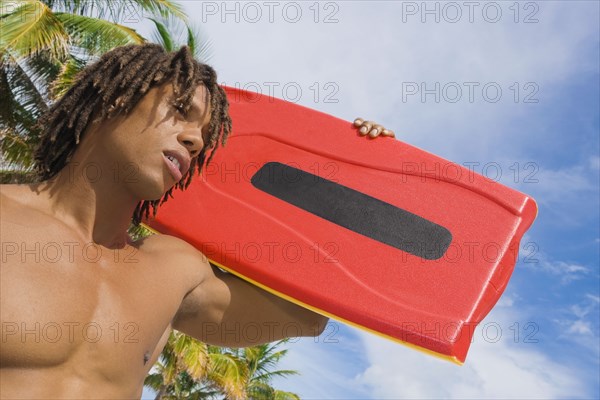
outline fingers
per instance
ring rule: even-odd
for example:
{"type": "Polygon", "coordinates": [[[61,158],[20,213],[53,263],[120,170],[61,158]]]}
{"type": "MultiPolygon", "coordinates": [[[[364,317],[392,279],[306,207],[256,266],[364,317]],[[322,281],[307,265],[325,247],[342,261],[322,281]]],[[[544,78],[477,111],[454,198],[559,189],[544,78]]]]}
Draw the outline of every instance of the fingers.
{"type": "Polygon", "coordinates": [[[370,128],[368,121],[365,121],[361,118],[356,118],[354,121],[354,126],[359,128],[359,134],[362,136],[366,135],[369,132],[370,128]]]}
{"type": "Polygon", "coordinates": [[[361,118],[359,117],[354,120],[354,126],[358,127],[362,125],[365,121],[361,118]]]}
{"type": "Polygon", "coordinates": [[[373,138],[379,136],[382,132],[384,129],[384,127],[378,124],[373,124],[368,131],[369,136],[373,138]]]}
{"type": "Polygon", "coordinates": [[[369,134],[373,127],[373,122],[369,121],[365,121],[364,119],[360,118],[356,118],[354,121],[354,126],[359,127],[359,133],[363,136],[369,134]]]}
{"type": "Polygon", "coordinates": [[[373,126],[372,122],[368,121],[365,121],[362,125],[359,131],[363,136],[369,134],[370,134],[371,131],[373,126]]]}
{"type": "Polygon", "coordinates": [[[395,137],[394,132],[385,128],[381,125],[375,123],[371,121],[366,121],[361,118],[356,118],[353,123],[355,127],[359,127],[359,133],[361,136],[365,136],[368,134],[370,137],[374,138],[380,135],[388,137],[395,137]]]}
{"type": "Polygon", "coordinates": [[[382,136],[391,137],[395,137],[395,133],[392,131],[387,129],[383,129],[383,131],[381,133],[382,136]]]}

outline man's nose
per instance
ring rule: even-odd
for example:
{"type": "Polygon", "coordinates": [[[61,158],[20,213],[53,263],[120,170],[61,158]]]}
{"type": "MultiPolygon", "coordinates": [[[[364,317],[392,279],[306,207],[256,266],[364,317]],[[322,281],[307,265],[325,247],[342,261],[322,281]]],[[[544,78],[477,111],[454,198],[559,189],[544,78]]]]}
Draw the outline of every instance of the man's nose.
{"type": "Polygon", "coordinates": [[[191,156],[195,156],[203,149],[204,143],[202,138],[202,134],[201,130],[190,130],[182,132],[178,135],[178,140],[183,146],[187,148],[191,155],[191,156]]]}

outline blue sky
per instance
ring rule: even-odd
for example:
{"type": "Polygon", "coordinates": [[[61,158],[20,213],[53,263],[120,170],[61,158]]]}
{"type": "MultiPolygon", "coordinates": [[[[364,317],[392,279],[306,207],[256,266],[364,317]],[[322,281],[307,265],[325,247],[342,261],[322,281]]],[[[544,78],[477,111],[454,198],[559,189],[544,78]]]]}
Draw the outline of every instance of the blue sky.
{"type": "Polygon", "coordinates": [[[496,162],[501,168],[500,182],[534,196],[539,206],[539,217],[522,242],[521,256],[505,295],[477,331],[465,366],[459,367],[335,322],[322,337],[294,342],[281,367],[299,370],[303,375],[275,382],[278,387],[298,393],[306,399],[487,398],[599,398],[600,319],[599,266],[600,71],[599,2],[590,1],[475,2],[471,11],[463,2],[438,2],[364,1],[251,3],[184,1],[185,9],[212,45],[211,62],[223,83],[269,90],[266,82],[276,82],[274,94],[348,120],[361,116],[378,121],[395,130],[399,139],[458,163],[479,162],[480,167],[496,162]],[[455,92],[441,92],[438,103],[432,95],[409,94],[408,89],[418,87],[434,88],[437,81],[442,88],[462,87],[462,97],[455,102],[455,92]],[[479,89],[486,85],[503,91],[497,99],[479,89]],[[280,90],[284,87],[301,88],[302,96],[280,90]],[[477,83],[472,99],[468,99],[467,84],[477,83]],[[497,339],[492,333],[499,328],[502,333],[497,339]],[[423,5],[434,13],[423,13],[423,5]]]}

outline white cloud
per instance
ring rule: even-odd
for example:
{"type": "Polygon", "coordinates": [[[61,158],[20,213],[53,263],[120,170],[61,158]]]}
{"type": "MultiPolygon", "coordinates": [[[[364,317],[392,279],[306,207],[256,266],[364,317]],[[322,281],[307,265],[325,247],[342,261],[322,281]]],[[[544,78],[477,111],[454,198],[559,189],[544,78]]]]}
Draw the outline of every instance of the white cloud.
{"type": "Polygon", "coordinates": [[[589,322],[584,321],[580,320],[575,320],[577,321],[572,322],[568,329],[567,328],[567,333],[574,333],[584,335],[591,335],[593,334],[591,326],[589,322]]]}
{"type": "Polygon", "coordinates": [[[591,162],[587,160],[581,160],[580,163],[573,165],[560,168],[554,168],[537,164],[535,170],[531,169],[528,171],[522,171],[521,178],[518,182],[521,188],[527,186],[529,191],[537,196],[541,202],[549,207],[562,208],[566,205],[572,205],[576,202],[580,203],[586,199],[591,203],[599,204],[597,196],[599,191],[598,178],[598,171],[595,171],[591,162]],[[529,182],[524,178],[525,173],[529,174],[528,178],[529,182]]]}
{"type": "Polygon", "coordinates": [[[372,389],[372,398],[381,399],[410,398],[415,399],[450,398],[462,399],[473,398],[516,398],[520,399],[537,398],[549,399],[566,397],[571,398],[585,397],[589,395],[577,370],[570,366],[555,361],[534,343],[525,343],[524,336],[515,336],[515,329],[523,329],[523,327],[517,328],[514,310],[499,308],[485,319],[475,333],[473,343],[465,364],[460,367],[441,360],[426,356],[390,342],[370,336],[364,335],[363,339],[371,365],[358,378],[360,382],[369,385],[372,389]],[[481,327],[494,326],[494,333],[487,336],[481,327]],[[496,342],[498,327],[502,332],[502,337],[496,342]]]}
{"type": "Polygon", "coordinates": [[[595,361],[596,369],[600,363],[600,322],[600,311],[599,307],[600,299],[597,294],[586,293],[579,302],[568,307],[559,309],[555,311],[556,318],[554,318],[554,322],[562,329],[558,335],[558,339],[570,342],[579,347],[584,349],[586,357],[592,357],[595,361]]]}
{"type": "Polygon", "coordinates": [[[561,275],[561,283],[566,284],[576,280],[583,279],[583,277],[591,272],[590,268],[582,265],[570,263],[562,261],[551,261],[542,257],[539,264],[542,269],[551,273],[555,275],[561,275]]]}
{"type": "Polygon", "coordinates": [[[319,338],[304,338],[288,345],[289,351],[279,364],[279,368],[298,370],[300,375],[287,379],[279,378],[274,380],[273,386],[282,390],[290,391],[299,394],[302,399],[363,399],[368,398],[370,394],[368,388],[355,380],[354,376],[361,371],[365,364],[364,351],[361,341],[354,330],[332,320],[329,327],[335,327],[335,331],[329,328],[319,338]]]}
{"type": "Polygon", "coordinates": [[[586,294],[586,298],[590,300],[594,303],[600,303],[600,296],[591,294],[586,294]]]}
{"type": "MultiPolygon", "coordinates": [[[[587,293],[579,303],[571,305],[568,309],[567,318],[558,321],[560,325],[566,326],[566,333],[575,333],[583,335],[590,335],[598,337],[599,322],[598,324],[600,298],[596,295],[587,293]]],[[[600,346],[599,342],[595,347],[596,349],[600,346]]]]}
{"type": "Polygon", "coordinates": [[[568,284],[574,281],[580,280],[592,273],[592,269],[589,267],[575,263],[552,259],[544,252],[538,251],[527,258],[528,262],[523,262],[522,265],[530,270],[544,272],[556,276],[560,279],[560,283],[564,284],[568,284]]]}
{"type": "Polygon", "coordinates": [[[496,307],[510,307],[514,306],[515,303],[521,299],[521,295],[520,297],[517,293],[510,293],[510,294],[505,292],[500,298],[496,304],[496,307]]]}
{"type": "Polygon", "coordinates": [[[548,253],[540,249],[537,240],[534,240],[530,234],[527,233],[523,236],[521,248],[521,257],[522,261],[519,265],[532,271],[545,273],[558,278],[563,285],[589,277],[593,279],[599,279],[598,271],[587,265],[583,265],[576,262],[558,260],[548,253]]]}
{"type": "Polygon", "coordinates": [[[600,171],[600,156],[593,156],[588,159],[589,163],[590,169],[598,171],[599,169],[600,171]]]}

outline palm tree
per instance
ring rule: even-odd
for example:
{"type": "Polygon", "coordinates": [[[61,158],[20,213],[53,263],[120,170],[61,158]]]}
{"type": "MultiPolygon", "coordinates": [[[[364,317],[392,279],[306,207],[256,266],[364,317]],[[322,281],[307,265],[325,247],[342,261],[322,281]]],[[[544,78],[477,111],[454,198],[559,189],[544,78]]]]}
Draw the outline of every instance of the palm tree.
{"type": "Polygon", "coordinates": [[[172,331],[168,341],[152,371],[146,378],[144,384],[157,392],[156,399],[205,398],[210,398],[224,392],[231,398],[237,398],[236,391],[231,389],[240,385],[235,383],[240,375],[237,370],[236,360],[223,358],[218,352],[209,353],[209,346],[177,331],[172,331]],[[220,385],[213,388],[205,387],[201,382],[209,376],[213,376],[215,384],[210,387],[220,385]]]}
{"type": "Polygon", "coordinates": [[[287,354],[288,349],[277,350],[279,346],[287,342],[287,338],[277,342],[250,347],[242,349],[236,349],[235,352],[243,359],[249,370],[249,378],[246,389],[247,397],[256,400],[299,400],[299,396],[293,393],[277,390],[271,386],[271,382],[274,377],[286,377],[298,374],[298,372],[293,370],[273,370],[278,362],[287,354]]]}
{"type": "Polygon", "coordinates": [[[299,396],[293,393],[277,390],[271,386],[272,379],[277,376],[291,376],[299,372],[290,370],[274,370],[275,366],[287,352],[287,350],[276,350],[287,340],[240,349],[231,349],[211,346],[189,337],[179,332],[173,331],[153,371],[145,378],[145,385],[157,391],[156,399],[209,399],[224,398],[234,400],[250,399],[257,400],[299,400],[299,396]]]}
{"type": "Polygon", "coordinates": [[[0,169],[27,170],[32,166],[32,150],[37,142],[39,133],[36,121],[54,99],[68,89],[74,77],[90,60],[117,46],[147,41],[134,30],[120,23],[145,14],[156,20],[168,18],[188,23],[180,5],[170,0],[121,0],[116,2],[109,0],[0,0],[0,123],[0,153],[2,157],[0,169]]]}
{"type": "Polygon", "coordinates": [[[231,353],[222,348],[208,345],[177,331],[172,331],[168,341],[152,371],[145,379],[145,385],[157,391],[156,400],[184,399],[214,399],[223,394],[227,399],[236,400],[246,399],[245,386],[248,379],[248,370],[245,364],[231,353]]]}

